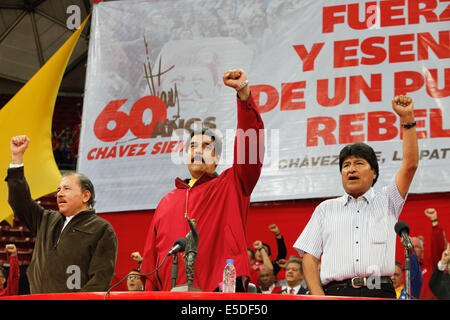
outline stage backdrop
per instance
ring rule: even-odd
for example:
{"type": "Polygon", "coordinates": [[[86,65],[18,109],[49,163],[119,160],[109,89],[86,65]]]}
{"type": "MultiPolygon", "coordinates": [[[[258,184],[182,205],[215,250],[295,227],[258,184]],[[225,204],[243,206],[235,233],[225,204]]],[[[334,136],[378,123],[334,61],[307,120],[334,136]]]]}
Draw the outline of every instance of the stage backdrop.
{"type": "Polygon", "coordinates": [[[375,187],[385,184],[398,170],[402,158],[400,121],[390,105],[394,95],[406,94],[414,98],[420,151],[420,165],[410,190],[413,194],[450,191],[450,11],[449,2],[437,1],[232,1],[102,1],[95,5],[92,19],[78,169],[92,178],[98,194],[97,211],[102,212],[154,209],[163,195],[174,187],[174,177],[188,177],[183,139],[197,126],[208,126],[220,131],[224,140],[224,151],[218,172],[230,166],[233,158],[234,129],[236,125],[236,92],[222,84],[221,74],[229,68],[242,68],[247,72],[252,92],[265,123],[266,151],[262,175],[252,195],[252,202],[337,196],[342,193],[337,156],[343,145],[358,141],[368,142],[376,150],[380,164],[380,177],[375,187]]]}

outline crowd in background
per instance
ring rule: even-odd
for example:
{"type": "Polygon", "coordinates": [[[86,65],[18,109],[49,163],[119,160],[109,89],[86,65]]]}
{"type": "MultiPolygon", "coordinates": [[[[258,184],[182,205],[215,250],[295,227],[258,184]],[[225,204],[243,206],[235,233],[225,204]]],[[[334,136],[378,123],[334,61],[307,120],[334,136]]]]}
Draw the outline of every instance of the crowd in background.
{"type": "Polygon", "coordinates": [[[184,1],[179,9],[175,3],[174,10],[178,10],[182,13],[179,18],[173,19],[161,15],[161,10],[156,4],[148,14],[147,29],[152,31],[153,39],[149,54],[152,59],[156,58],[160,46],[171,40],[188,40],[213,37],[232,37],[240,40],[255,52],[261,49],[267,40],[275,34],[281,35],[285,27],[286,20],[296,10],[301,9],[303,5],[300,1],[286,0],[261,0],[248,2],[235,0],[230,6],[230,1],[201,1],[195,0],[188,4],[184,1]],[[210,17],[205,19],[202,17],[210,17]]]}
{"type": "Polygon", "coordinates": [[[59,168],[63,170],[75,170],[77,161],[79,141],[80,135],[80,124],[77,124],[72,127],[67,127],[60,130],[52,130],[52,143],[55,160],[59,168]]]}

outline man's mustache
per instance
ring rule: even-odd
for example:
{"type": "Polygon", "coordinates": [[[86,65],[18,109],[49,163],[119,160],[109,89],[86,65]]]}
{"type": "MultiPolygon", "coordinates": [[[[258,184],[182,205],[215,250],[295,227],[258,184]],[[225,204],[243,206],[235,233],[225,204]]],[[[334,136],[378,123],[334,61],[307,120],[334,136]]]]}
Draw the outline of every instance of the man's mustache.
{"type": "Polygon", "coordinates": [[[202,163],[206,163],[203,157],[199,155],[195,155],[197,156],[193,156],[191,159],[191,163],[197,162],[197,163],[201,161],[202,163]]]}

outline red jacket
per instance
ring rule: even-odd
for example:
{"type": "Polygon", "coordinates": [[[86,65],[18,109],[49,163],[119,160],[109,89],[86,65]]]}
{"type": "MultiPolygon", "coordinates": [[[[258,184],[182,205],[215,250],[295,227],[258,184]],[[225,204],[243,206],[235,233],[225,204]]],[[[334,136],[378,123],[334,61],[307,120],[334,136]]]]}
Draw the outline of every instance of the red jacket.
{"type": "Polygon", "coordinates": [[[0,288],[0,296],[7,296],[16,295],[18,294],[19,286],[19,280],[20,274],[18,261],[18,257],[19,256],[15,255],[14,256],[10,256],[10,267],[9,274],[7,282],[7,287],[3,289],[4,288],[0,288]]]}
{"type": "MultiPolygon", "coordinates": [[[[198,179],[192,188],[184,181],[179,178],[175,180],[176,189],[168,193],[159,203],[152,220],[148,233],[144,251],[141,273],[148,273],[153,271],[163,260],[178,238],[184,238],[190,230],[184,216],[187,209],[189,217],[194,219],[198,222],[199,241],[197,258],[194,266],[195,274],[193,285],[198,287],[203,291],[214,291],[222,280],[223,272],[227,259],[233,259],[237,277],[244,275],[250,276],[250,265],[247,252],[246,229],[246,223],[251,193],[259,178],[262,166],[262,157],[264,150],[263,122],[251,96],[247,102],[237,99],[238,109],[237,113],[238,121],[237,128],[245,130],[254,129],[256,139],[247,139],[245,144],[236,143],[235,139],[233,166],[216,177],[205,173],[198,179]],[[237,157],[237,150],[245,147],[245,162],[241,164],[237,157]],[[249,157],[249,151],[258,151],[260,156],[249,157]]],[[[155,290],[170,291],[172,287],[171,274],[173,256],[169,256],[157,272],[146,278],[145,285],[145,290],[155,290]]],[[[186,283],[186,277],[184,263],[180,256],[178,270],[177,285],[186,283]]]]}

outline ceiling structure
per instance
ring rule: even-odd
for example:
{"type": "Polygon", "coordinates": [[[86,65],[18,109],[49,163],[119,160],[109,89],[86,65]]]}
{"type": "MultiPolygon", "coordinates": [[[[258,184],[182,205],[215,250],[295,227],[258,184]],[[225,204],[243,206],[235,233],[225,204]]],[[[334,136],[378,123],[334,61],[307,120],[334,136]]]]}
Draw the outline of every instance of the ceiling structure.
{"type": "MultiPolygon", "coordinates": [[[[0,0],[0,94],[15,94],[41,67],[62,45],[74,31],[68,28],[74,21],[73,14],[80,13],[81,22],[86,18],[92,7],[92,0],[0,0]]],[[[59,95],[82,96],[84,91],[86,69],[90,26],[88,22],[73,52],[66,69],[60,89],[59,95]]]]}

